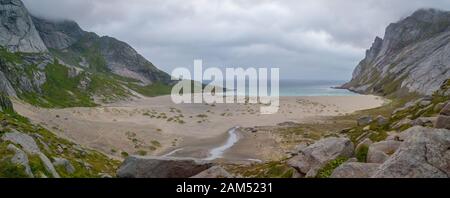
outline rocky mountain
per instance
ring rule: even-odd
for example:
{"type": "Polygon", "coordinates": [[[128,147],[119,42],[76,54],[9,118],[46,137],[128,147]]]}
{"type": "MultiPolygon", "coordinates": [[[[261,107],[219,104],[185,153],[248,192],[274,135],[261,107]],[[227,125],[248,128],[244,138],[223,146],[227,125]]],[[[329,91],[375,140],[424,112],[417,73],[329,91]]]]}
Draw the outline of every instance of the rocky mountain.
{"type": "Polygon", "coordinates": [[[37,106],[48,107],[94,106],[100,103],[106,103],[142,95],[153,96],[170,93],[171,83],[170,76],[158,69],[126,43],[111,37],[105,36],[101,37],[94,33],[82,30],[76,22],[64,20],[51,20],[38,18],[30,15],[21,0],[0,0],[0,92],[6,95],[16,97],[37,106]]]}
{"type": "Polygon", "coordinates": [[[384,95],[403,95],[411,93],[422,95],[429,95],[436,91],[445,80],[450,78],[450,12],[443,11],[432,9],[422,9],[415,12],[410,16],[398,22],[390,24],[386,29],[384,39],[377,37],[371,47],[366,53],[366,57],[361,61],[354,71],[352,80],[341,87],[357,92],[384,95]]]}
{"type": "Polygon", "coordinates": [[[9,51],[16,52],[26,52],[33,53],[46,52],[47,49],[39,35],[33,23],[30,15],[23,4],[20,0],[0,0],[0,33],[0,45],[6,47],[9,51]]]}
{"type": "Polygon", "coordinates": [[[157,69],[154,65],[139,54],[130,46],[126,43],[111,37],[105,36],[101,37],[94,33],[87,32],[81,29],[76,22],[66,20],[58,21],[37,18],[33,16],[33,21],[46,46],[51,50],[54,55],[69,64],[76,66],[88,68],[93,67],[109,71],[121,76],[134,79],[141,81],[145,85],[157,82],[170,83],[170,76],[163,72],[157,69]],[[95,56],[86,52],[94,52],[95,56]]]}

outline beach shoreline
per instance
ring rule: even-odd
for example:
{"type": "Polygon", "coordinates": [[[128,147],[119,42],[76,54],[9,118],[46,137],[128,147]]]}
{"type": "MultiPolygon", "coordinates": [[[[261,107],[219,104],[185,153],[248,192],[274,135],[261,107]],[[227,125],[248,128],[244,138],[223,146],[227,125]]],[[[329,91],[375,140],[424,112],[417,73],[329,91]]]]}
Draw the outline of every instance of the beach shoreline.
{"type": "MultiPolygon", "coordinates": [[[[131,101],[121,102],[98,107],[86,108],[47,109],[32,106],[14,99],[14,107],[19,114],[29,118],[33,122],[39,124],[60,136],[71,140],[89,148],[95,149],[115,157],[124,157],[128,155],[144,155],[161,156],[177,149],[184,148],[174,156],[201,158],[207,158],[209,150],[224,144],[227,138],[227,131],[232,128],[238,126],[243,129],[260,126],[276,126],[281,123],[291,122],[296,123],[313,123],[323,121],[325,117],[347,115],[357,111],[379,107],[388,101],[380,97],[368,95],[357,95],[355,96],[298,96],[280,97],[280,109],[278,113],[270,115],[260,115],[258,104],[182,104],[176,105],[171,102],[170,96],[162,96],[151,98],[142,98],[131,101]]],[[[267,160],[276,159],[279,154],[285,152],[279,144],[278,137],[272,133],[262,134],[240,131],[241,138],[233,147],[223,154],[226,159],[246,159],[267,160]],[[248,145],[262,147],[266,145],[268,149],[246,148],[248,145]],[[261,152],[262,154],[256,153],[252,156],[252,152],[261,152]],[[249,150],[246,152],[239,152],[239,150],[249,150]]]]}

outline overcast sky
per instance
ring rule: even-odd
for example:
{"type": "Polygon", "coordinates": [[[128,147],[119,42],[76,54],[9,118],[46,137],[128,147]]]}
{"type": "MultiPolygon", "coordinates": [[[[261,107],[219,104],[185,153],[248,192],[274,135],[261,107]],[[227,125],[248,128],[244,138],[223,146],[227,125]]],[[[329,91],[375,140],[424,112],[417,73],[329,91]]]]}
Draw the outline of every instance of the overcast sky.
{"type": "Polygon", "coordinates": [[[385,27],[389,24],[409,15],[415,10],[421,8],[437,8],[450,10],[450,0],[282,0],[278,1],[272,0],[23,0],[31,13],[38,16],[57,19],[71,19],[77,21],[83,29],[102,35],[112,36],[129,44],[158,67],[170,73],[174,68],[192,66],[194,59],[203,59],[205,67],[280,67],[281,78],[300,79],[328,79],[345,80],[350,78],[353,69],[362,58],[376,36],[383,37],[385,27]]]}

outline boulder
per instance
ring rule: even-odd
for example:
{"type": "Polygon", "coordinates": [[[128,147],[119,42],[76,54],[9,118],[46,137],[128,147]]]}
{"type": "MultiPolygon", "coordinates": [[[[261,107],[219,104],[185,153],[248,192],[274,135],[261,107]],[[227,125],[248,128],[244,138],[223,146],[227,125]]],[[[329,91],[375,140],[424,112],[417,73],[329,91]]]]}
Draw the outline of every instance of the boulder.
{"type": "Polygon", "coordinates": [[[287,163],[292,167],[298,170],[299,172],[307,177],[315,177],[318,171],[329,162],[339,157],[345,157],[349,158],[353,156],[354,150],[354,145],[349,139],[345,138],[339,138],[332,137],[323,139],[301,150],[298,155],[290,159],[287,163]]]}
{"type": "Polygon", "coordinates": [[[158,157],[130,156],[123,162],[117,172],[117,176],[120,178],[188,178],[198,174],[212,167],[211,162],[187,158],[158,157]]]}
{"type": "Polygon", "coordinates": [[[388,123],[388,119],[380,115],[379,116],[378,115],[376,119],[378,126],[382,126],[387,124],[388,123]]]}
{"type": "Polygon", "coordinates": [[[25,172],[30,178],[34,178],[34,176],[29,165],[29,162],[28,157],[25,152],[18,148],[12,144],[11,144],[7,146],[7,150],[8,150],[15,153],[13,157],[11,158],[11,162],[15,164],[23,166],[25,168],[25,172]]]}
{"type": "Polygon", "coordinates": [[[399,129],[404,126],[406,125],[410,125],[412,121],[412,120],[408,118],[404,118],[406,119],[403,119],[396,123],[391,127],[394,129],[399,129]]]}
{"type": "Polygon", "coordinates": [[[438,117],[436,121],[435,128],[442,129],[450,129],[450,116],[441,115],[439,116],[438,117]]]}
{"type": "Polygon", "coordinates": [[[15,144],[17,144],[21,146],[24,151],[31,154],[36,154],[40,153],[40,150],[34,139],[30,136],[24,133],[23,133],[15,131],[7,133],[6,133],[0,138],[4,141],[9,141],[15,144]]]}
{"type": "Polygon", "coordinates": [[[387,140],[387,141],[378,142],[373,144],[369,147],[369,150],[367,156],[367,162],[370,163],[382,163],[388,159],[390,155],[392,155],[397,150],[401,143],[401,142],[391,140],[387,140]]]}
{"type": "Polygon", "coordinates": [[[411,125],[416,126],[434,126],[434,123],[436,123],[437,117],[420,117],[411,122],[411,125]]]}
{"type": "Polygon", "coordinates": [[[54,178],[60,178],[60,177],[53,165],[46,155],[42,153],[38,153],[37,155],[38,155],[43,165],[47,172],[49,172],[52,176],[54,178]]]}
{"type": "Polygon", "coordinates": [[[397,151],[385,162],[377,170],[372,177],[377,178],[447,178],[450,174],[450,156],[449,152],[450,144],[450,130],[442,129],[435,129],[416,126],[407,130],[408,137],[401,145],[397,151]]]}
{"type": "Polygon", "coordinates": [[[329,177],[334,178],[369,178],[373,175],[380,165],[381,164],[372,163],[368,163],[350,162],[346,162],[334,170],[331,176],[329,177]]]}
{"type": "Polygon", "coordinates": [[[214,166],[196,175],[191,177],[192,178],[233,178],[233,176],[224,169],[222,167],[218,166],[214,166]]]}
{"type": "Polygon", "coordinates": [[[60,166],[64,167],[65,171],[70,174],[73,174],[75,172],[75,168],[71,163],[69,160],[62,158],[53,158],[54,162],[53,163],[54,166],[60,166]]]}
{"type": "Polygon", "coordinates": [[[358,126],[364,126],[370,124],[373,120],[371,116],[362,116],[364,117],[360,117],[357,121],[358,126]]]}
{"type": "Polygon", "coordinates": [[[46,170],[50,173],[51,173],[54,178],[58,178],[60,177],[58,173],[56,171],[51,162],[47,157],[46,155],[41,152],[38,146],[35,141],[31,136],[21,132],[13,131],[14,132],[9,132],[4,134],[1,138],[4,141],[9,141],[15,144],[17,144],[21,146],[24,151],[30,154],[34,155],[38,155],[42,162],[46,170]]]}
{"type": "Polygon", "coordinates": [[[440,113],[440,115],[450,116],[450,102],[448,102],[442,109],[440,113]]]}
{"type": "Polygon", "coordinates": [[[418,106],[425,107],[431,104],[432,102],[428,100],[422,100],[424,101],[420,101],[418,104],[420,105],[418,106]]]}

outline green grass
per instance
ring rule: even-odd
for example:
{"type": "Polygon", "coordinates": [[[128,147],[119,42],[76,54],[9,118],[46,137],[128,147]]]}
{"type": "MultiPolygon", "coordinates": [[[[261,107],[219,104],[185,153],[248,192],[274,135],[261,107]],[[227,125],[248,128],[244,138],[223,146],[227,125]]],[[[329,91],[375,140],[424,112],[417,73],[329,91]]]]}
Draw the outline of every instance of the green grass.
{"type": "Polygon", "coordinates": [[[78,88],[80,81],[85,75],[81,74],[75,77],[69,77],[69,69],[55,61],[54,63],[49,65],[45,68],[45,72],[47,80],[42,86],[42,93],[31,92],[27,92],[21,95],[21,98],[30,103],[34,105],[50,108],[55,108],[72,107],[81,106],[92,107],[97,105],[92,101],[90,95],[86,92],[84,92],[78,88]]]}
{"type": "Polygon", "coordinates": [[[336,159],[332,161],[331,161],[324,166],[324,167],[319,170],[316,177],[319,178],[329,178],[335,169],[344,163],[349,159],[344,157],[340,157],[336,159]]]}
{"type": "Polygon", "coordinates": [[[167,95],[171,94],[172,86],[160,83],[156,83],[149,85],[145,86],[141,86],[134,83],[129,83],[127,86],[138,93],[144,95],[144,96],[153,97],[163,95],[167,95]]]}
{"type": "MultiPolygon", "coordinates": [[[[59,138],[51,132],[39,126],[34,125],[29,122],[28,119],[16,114],[12,115],[0,112],[0,119],[5,124],[4,129],[0,131],[0,135],[6,131],[9,131],[13,129],[28,134],[36,134],[42,137],[42,141],[49,146],[50,151],[45,150],[44,144],[43,146],[38,140],[37,142],[40,149],[50,160],[54,157],[66,158],[77,170],[72,174],[68,174],[63,169],[56,167],[57,171],[62,177],[75,178],[81,177],[82,178],[89,178],[98,177],[98,173],[106,173],[111,175],[115,175],[115,172],[120,162],[109,158],[105,155],[96,151],[87,149],[83,149],[83,151],[79,151],[75,148],[75,144],[65,139],[59,138]],[[62,153],[56,152],[58,145],[64,145],[68,148],[62,153]],[[87,163],[91,166],[86,168],[80,161],[87,163]]],[[[37,155],[28,155],[30,166],[36,177],[40,173],[44,174],[49,177],[51,176],[45,169],[40,159],[37,155]]],[[[3,165],[4,161],[1,160],[7,157],[12,157],[12,155],[6,148],[9,142],[0,142],[0,169],[6,167],[4,170],[14,170],[9,164],[3,165]]],[[[19,177],[21,173],[11,172],[15,174],[10,176],[15,177],[19,177]]],[[[0,178],[6,175],[0,172],[0,178]]]]}
{"type": "Polygon", "coordinates": [[[0,159],[0,178],[28,178],[27,174],[25,172],[25,167],[21,166],[22,165],[17,165],[11,162],[10,159],[6,158],[2,158],[4,159],[0,159]]]}
{"type": "Polygon", "coordinates": [[[14,53],[8,52],[5,48],[0,46],[0,60],[7,62],[16,63],[20,63],[24,62],[22,60],[21,53],[17,52],[18,53],[14,53]]]}
{"type": "Polygon", "coordinates": [[[367,156],[369,148],[368,146],[364,145],[363,145],[357,150],[356,151],[356,155],[355,153],[357,160],[358,158],[358,162],[363,162],[364,164],[367,160],[367,156]]]}
{"type": "Polygon", "coordinates": [[[243,177],[250,178],[292,178],[296,170],[291,167],[290,167],[283,162],[279,162],[271,162],[260,164],[255,164],[246,166],[244,165],[231,165],[226,169],[229,171],[235,174],[245,176],[243,177]]]}

